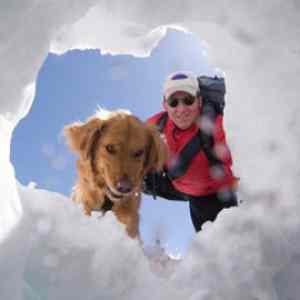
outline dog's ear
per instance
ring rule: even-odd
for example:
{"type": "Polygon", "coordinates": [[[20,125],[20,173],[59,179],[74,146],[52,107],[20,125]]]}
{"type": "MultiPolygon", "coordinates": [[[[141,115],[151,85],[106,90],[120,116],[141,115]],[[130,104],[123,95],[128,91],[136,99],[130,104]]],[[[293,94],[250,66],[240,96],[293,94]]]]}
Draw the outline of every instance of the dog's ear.
{"type": "Polygon", "coordinates": [[[151,170],[160,170],[162,169],[164,164],[168,157],[168,150],[167,146],[160,133],[154,125],[152,125],[146,124],[147,128],[149,132],[149,142],[147,150],[145,166],[146,172],[150,171],[151,170]]]}
{"type": "Polygon", "coordinates": [[[67,139],[69,145],[71,149],[80,155],[84,159],[88,158],[90,152],[95,142],[100,136],[101,130],[104,124],[103,120],[97,118],[93,118],[86,123],[85,124],[77,122],[64,127],[64,133],[67,139]]]}

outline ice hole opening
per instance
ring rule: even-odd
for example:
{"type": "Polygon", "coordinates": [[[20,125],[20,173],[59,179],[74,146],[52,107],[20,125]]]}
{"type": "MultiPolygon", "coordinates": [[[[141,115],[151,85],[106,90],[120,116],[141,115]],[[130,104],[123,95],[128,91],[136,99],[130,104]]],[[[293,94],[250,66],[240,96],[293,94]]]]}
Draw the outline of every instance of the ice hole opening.
{"type": "MultiPolygon", "coordinates": [[[[61,193],[68,197],[76,178],[75,162],[76,158],[67,147],[61,129],[66,125],[78,120],[84,121],[95,112],[98,106],[113,110],[121,108],[129,110],[143,120],[162,110],[162,84],[168,74],[177,70],[189,70],[199,74],[205,74],[210,75],[216,72],[215,66],[211,66],[208,61],[205,47],[203,41],[193,34],[173,29],[169,29],[164,37],[153,51],[149,57],[140,58],[129,55],[117,55],[103,54],[98,50],[72,50],[60,55],[49,53],[39,72],[36,83],[36,95],[31,109],[27,117],[20,121],[13,134],[11,153],[11,159],[16,171],[16,177],[22,184],[34,186],[44,189],[61,193]]],[[[183,202],[157,201],[151,200],[149,196],[143,195],[141,214],[141,230],[142,238],[145,243],[153,244],[159,239],[169,252],[175,254],[184,253],[190,240],[195,234],[189,216],[188,204],[183,202]]]]}

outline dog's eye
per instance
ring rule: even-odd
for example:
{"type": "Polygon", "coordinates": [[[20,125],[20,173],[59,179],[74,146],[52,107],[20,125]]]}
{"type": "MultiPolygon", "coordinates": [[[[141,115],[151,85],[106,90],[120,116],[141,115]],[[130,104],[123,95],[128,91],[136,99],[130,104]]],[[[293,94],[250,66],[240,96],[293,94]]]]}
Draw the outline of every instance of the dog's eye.
{"type": "Polygon", "coordinates": [[[133,154],[135,158],[137,158],[141,157],[144,153],[144,149],[141,149],[135,152],[133,153],[135,154],[133,154]]]}
{"type": "Polygon", "coordinates": [[[111,154],[115,154],[116,152],[116,151],[115,147],[111,144],[107,144],[106,147],[106,151],[111,154]]]}

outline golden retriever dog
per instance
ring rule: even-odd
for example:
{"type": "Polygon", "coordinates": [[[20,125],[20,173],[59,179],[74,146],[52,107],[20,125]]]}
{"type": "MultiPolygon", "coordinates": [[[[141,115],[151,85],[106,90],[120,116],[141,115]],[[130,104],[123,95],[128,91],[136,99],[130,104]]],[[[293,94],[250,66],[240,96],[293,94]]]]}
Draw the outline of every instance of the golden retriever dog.
{"type": "Polygon", "coordinates": [[[167,149],[158,131],[153,127],[141,121],[126,111],[121,111],[109,112],[104,110],[100,110],[85,123],[74,123],[69,125],[64,128],[64,132],[71,149],[78,154],[77,166],[78,180],[74,188],[72,197],[75,202],[83,203],[84,212],[90,216],[92,211],[96,210],[104,212],[111,209],[120,222],[124,224],[129,235],[131,238],[139,237],[139,210],[141,198],[141,187],[144,175],[150,170],[161,170],[167,157],[167,149]]]}

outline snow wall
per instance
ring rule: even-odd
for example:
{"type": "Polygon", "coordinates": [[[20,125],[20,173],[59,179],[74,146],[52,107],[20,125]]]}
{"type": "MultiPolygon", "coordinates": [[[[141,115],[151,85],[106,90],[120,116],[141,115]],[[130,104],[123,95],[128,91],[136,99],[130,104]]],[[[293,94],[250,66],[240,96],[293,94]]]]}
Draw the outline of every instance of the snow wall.
{"type": "Polygon", "coordinates": [[[94,1],[64,0],[56,2],[46,0],[41,3],[31,0],[22,3],[12,1],[0,3],[0,185],[1,192],[0,211],[0,299],[7,299],[110,299],[198,299],[297,299],[300,277],[299,216],[299,164],[297,160],[299,152],[299,124],[300,32],[299,3],[293,0],[260,2],[236,1],[158,1],[94,1]],[[33,100],[37,73],[49,51],[60,53],[76,48],[97,48],[113,54],[125,53],[140,56],[148,55],[165,33],[166,26],[175,26],[192,32],[207,42],[207,50],[211,61],[225,71],[230,102],[226,115],[232,147],[236,160],[237,173],[241,175],[241,197],[245,202],[238,208],[223,212],[213,226],[207,225],[204,231],[193,240],[186,256],[168,281],[153,275],[137,243],[127,239],[112,215],[98,223],[93,219],[87,220],[61,195],[18,185],[9,157],[11,137],[15,126],[29,111],[33,100]],[[107,231],[113,231],[111,237],[107,237],[107,231]]]}

